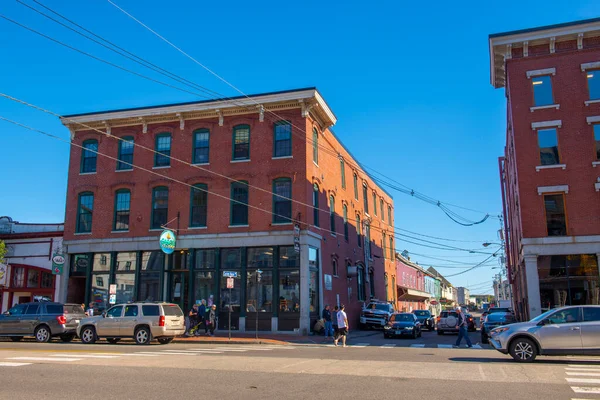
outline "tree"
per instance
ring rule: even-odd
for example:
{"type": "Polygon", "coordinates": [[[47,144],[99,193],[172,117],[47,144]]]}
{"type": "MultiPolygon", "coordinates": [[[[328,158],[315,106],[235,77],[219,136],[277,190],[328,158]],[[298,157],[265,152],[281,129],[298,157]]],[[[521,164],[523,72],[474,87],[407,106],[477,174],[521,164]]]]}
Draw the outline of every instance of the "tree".
{"type": "Polygon", "coordinates": [[[4,241],[0,240],[0,264],[6,263],[4,258],[7,252],[7,250],[6,245],[4,241]]]}

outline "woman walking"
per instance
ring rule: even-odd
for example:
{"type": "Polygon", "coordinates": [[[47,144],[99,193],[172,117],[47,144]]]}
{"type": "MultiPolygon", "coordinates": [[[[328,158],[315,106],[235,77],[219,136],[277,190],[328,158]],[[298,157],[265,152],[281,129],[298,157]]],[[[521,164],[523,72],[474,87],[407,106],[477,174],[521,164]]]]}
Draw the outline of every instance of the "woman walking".
{"type": "Polygon", "coordinates": [[[217,317],[216,314],[216,305],[213,304],[210,310],[207,321],[207,324],[210,331],[210,336],[214,336],[214,332],[216,328],[217,317]]]}

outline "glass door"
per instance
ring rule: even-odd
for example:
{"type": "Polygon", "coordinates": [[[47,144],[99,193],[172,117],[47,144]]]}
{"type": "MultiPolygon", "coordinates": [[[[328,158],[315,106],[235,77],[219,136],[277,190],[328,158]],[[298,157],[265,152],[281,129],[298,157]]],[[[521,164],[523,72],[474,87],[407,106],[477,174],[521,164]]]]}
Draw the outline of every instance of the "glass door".
{"type": "Polygon", "coordinates": [[[176,272],[172,272],[168,275],[170,275],[169,297],[169,301],[180,306],[184,313],[185,316],[190,309],[188,292],[189,280],[188,271],[178,271],[176,272]]]}

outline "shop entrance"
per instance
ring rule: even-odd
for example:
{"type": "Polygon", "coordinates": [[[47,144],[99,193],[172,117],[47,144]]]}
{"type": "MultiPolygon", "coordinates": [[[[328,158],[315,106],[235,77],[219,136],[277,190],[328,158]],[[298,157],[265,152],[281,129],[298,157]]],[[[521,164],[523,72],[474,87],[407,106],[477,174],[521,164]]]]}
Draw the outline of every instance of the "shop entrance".
{"type": "Polygon", "coordinates": [[[186,269],[185,271],[173,271],[169,273],[170,278],[169,281],[169,301],[180,306],[184,313],[188,313],[190,308],[189,299],[189,273],[186,269]]]}
{"type": "Polygon", "coordinates": [[[67,289],[67,303],[81,304],[85,304],[85,292],[86,280],[85,276],[81,277],[69,277],[67,289]]]}

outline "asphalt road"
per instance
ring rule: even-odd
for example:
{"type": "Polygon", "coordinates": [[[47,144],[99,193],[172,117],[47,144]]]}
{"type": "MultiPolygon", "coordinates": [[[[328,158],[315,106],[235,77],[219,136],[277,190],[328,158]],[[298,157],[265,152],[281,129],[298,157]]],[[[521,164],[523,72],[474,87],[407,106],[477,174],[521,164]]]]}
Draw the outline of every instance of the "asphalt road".
{"type": "MultiPolygon", "coordinates": [[[[600,395],[600,360],[587,358],[542,358],[534,364],[519,364],[494,350],[484,349],[392,346],[398,342],[412,342],[399,339],[381,344],[377,341],[357,343],[345,348],[328,345],[235,345],[181,344],[137,346],[130,343],[85,345],[78,343],[65,344],[54,342],[49,344],[0,342],[0,398],[13,400],[30,399],[174,399],[202,398],[261,399],[331,398],[342,397],[352,399],[377,398],[433,398],[446,400],[472,398],[531,399],[557,399],[590,398],[594,389],[600,395]]],[[[439,337],[432,332],[427,339],[433,341],[439,337]]],[[[453,336],[443,337],[439,340],[456,340],[453,336]]]]}

